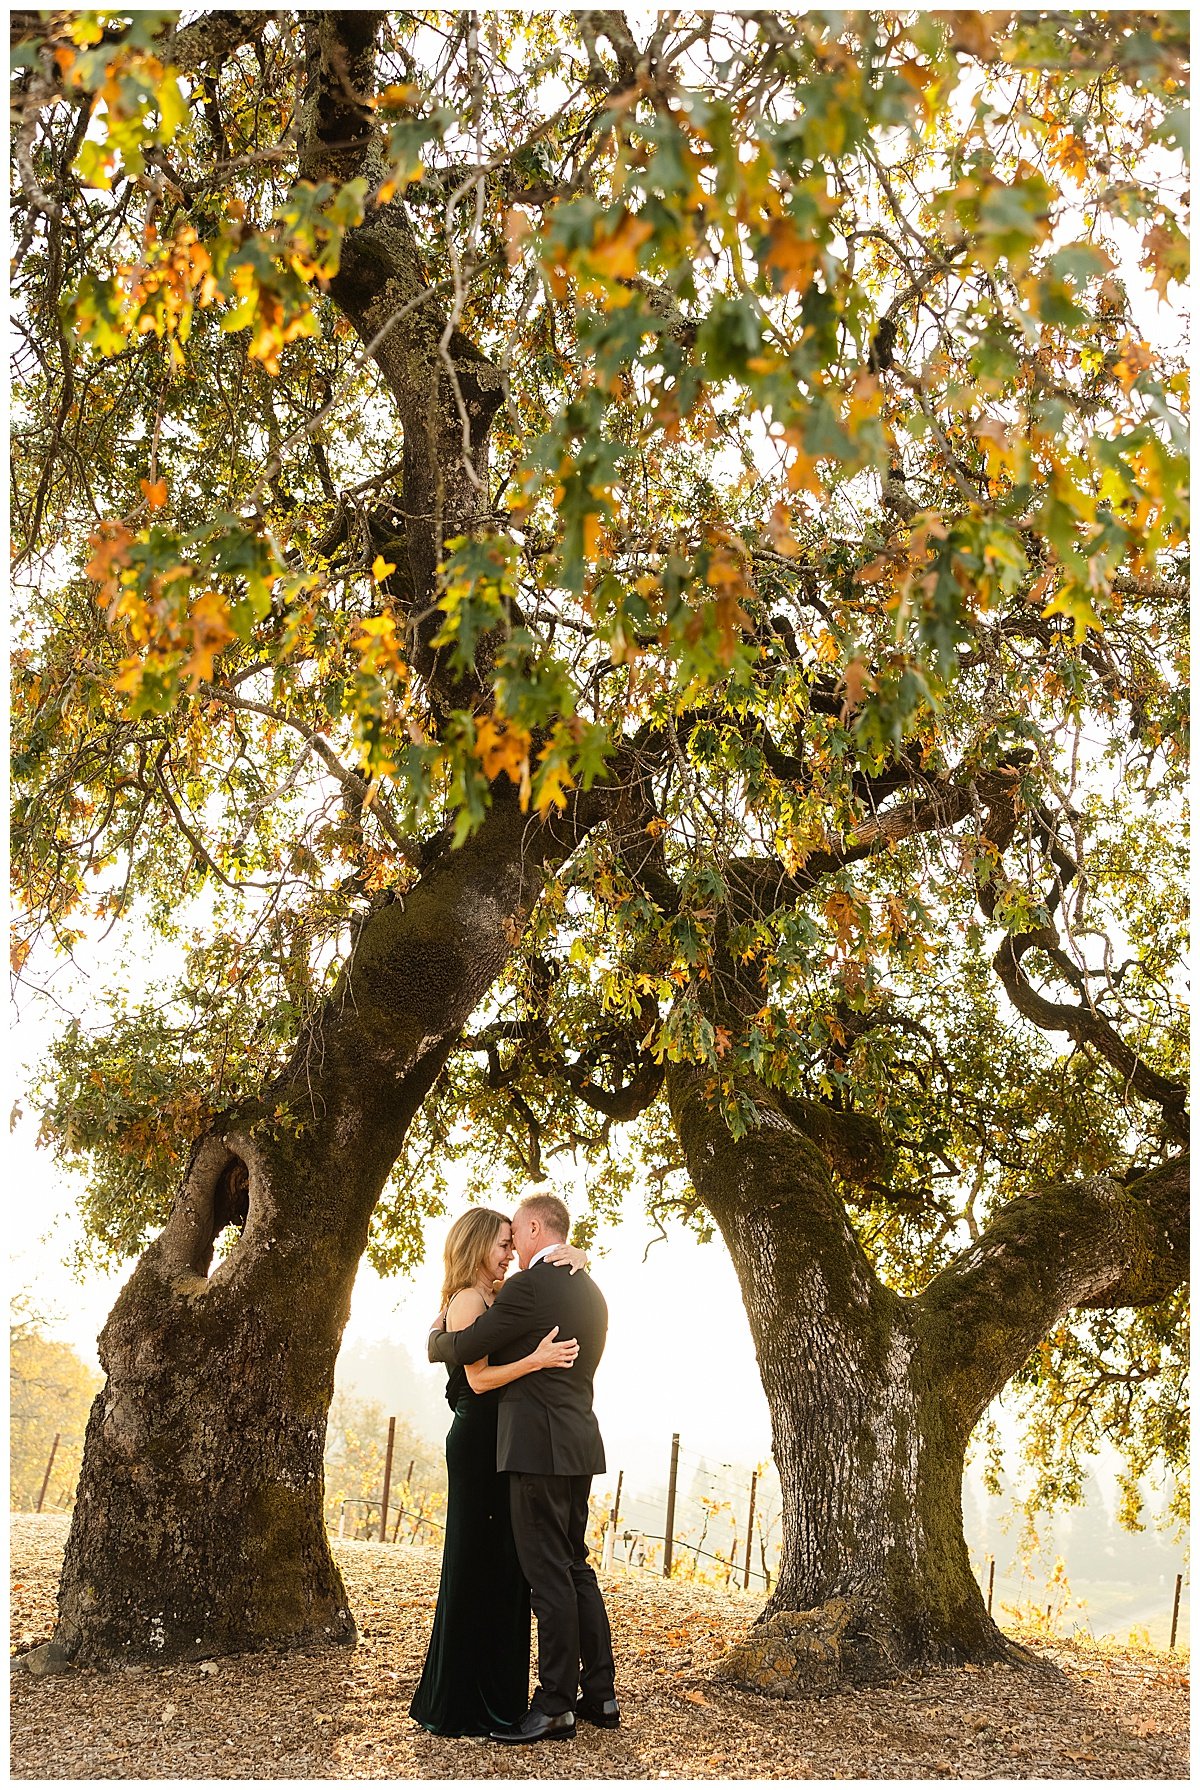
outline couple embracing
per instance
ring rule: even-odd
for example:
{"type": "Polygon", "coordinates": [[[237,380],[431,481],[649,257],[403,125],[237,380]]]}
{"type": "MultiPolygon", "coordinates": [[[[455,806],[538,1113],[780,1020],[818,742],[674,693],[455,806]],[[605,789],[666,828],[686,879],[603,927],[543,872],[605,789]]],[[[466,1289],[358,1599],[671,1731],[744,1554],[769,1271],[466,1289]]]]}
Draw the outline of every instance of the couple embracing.
{"type": "Polygon", "coordinates": [[[603,1446],[592,1407],[593,1376],[606,1340],[608,1308],[584,1267],[584,1254],[567,1245],[568,1210],[557,1196],[537,1193],[522,1201],[511,1220],[481,1208],[462,1215],[447,1237],[443,1320],[429,1337],[429,1356],[451,1369],[446,1394],[455,1416],[447,1439],[448,1500],[441,1580],[429,1651],[410,1714],[431,1732],[515,1744],[574,1738],[577,1716],[607,1729],[619,1726],[610,1625],[585,1541],[591,1478],[605,1468],[603,1446]],[[530,1605],[538,1624],[538,1687],[528,1703],[530,1605]],[[522,1271],[503,1280],[515,1251],[522,1271]]]}

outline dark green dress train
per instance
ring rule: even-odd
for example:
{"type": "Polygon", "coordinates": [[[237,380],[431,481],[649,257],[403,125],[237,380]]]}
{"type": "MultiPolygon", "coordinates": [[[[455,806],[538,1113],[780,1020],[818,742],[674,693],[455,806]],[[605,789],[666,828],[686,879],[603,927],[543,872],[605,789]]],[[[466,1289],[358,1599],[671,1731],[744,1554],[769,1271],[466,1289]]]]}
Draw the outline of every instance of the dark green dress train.
{"type": "Polygon", "coordinates": [[[471,1736],[514,1725],[524,1717],[529,1702],[530,1594],[518,1562],[510,1521],[508,1476],[496,1471],[496,1434],[500,1390],[474,1394],[461,1367],[451,1373],[446,1392],[455,1414],[447,1439],[448,1498],[441,1576],[432,1632],[422,1675],[409,1714],[430,1732],[444,1736],[471,1736]]]}

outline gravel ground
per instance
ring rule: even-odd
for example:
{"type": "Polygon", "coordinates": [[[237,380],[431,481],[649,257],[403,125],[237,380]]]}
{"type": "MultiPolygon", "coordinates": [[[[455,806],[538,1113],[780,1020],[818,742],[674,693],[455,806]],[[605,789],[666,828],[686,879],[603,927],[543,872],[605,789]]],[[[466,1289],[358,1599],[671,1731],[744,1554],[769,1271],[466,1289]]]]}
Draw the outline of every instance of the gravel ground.
{"type": "MultiPolygon", "coordinates": [[[[235,1657],[183,1667],[79,1672],[43,1680],[12,1674],[12,1776],[17,1779],[236,1778],[560,1779],[1188,1778],[1188,1684],[1186,1656],[1037,1638],[1041,1669],[971,1668],[906,1675],[888,1685],[806,1703],[779,1703],[729,1688],[714,1673],[724,1649],[761,1608],[761,1599],[622,1572],[605,1581],[617,1655],[623,1726],[613,1734],[583,1726],[574,1744],[503,1749],[467,1740],[440,1740],[415,1727],[406,1712],[421,1666],[436,1595],[439,1559],[433,1550],[334,1541],[363,1638],[358,1648],[235,1657]]],[[[56,1515],[12,1517],[12,1642],[18,1652],[48,1637],[68,1518],[56,1515]]]]}

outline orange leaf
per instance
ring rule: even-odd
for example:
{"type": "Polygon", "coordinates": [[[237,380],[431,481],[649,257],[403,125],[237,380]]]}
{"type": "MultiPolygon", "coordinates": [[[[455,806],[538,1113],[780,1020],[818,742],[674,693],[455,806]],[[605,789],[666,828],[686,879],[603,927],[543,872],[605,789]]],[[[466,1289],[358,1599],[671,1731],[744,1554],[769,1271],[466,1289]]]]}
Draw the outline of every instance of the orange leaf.
{"type": "Polygon", "coordinates": [[[108,586],[114,578],[114,569],[128,565],[129,561],[128,544],[132,537],[129,531],[120,523],[106,521],[89,539],[89,544],[93,549],[93,556],[85,568],[85,576],[102,586],[108,586]]]}
{"type": "Polygon", "coordinates": [[[811,284],[820,254],[820,245],[814,238],[801,236],[793,220],[782,216],[772,224],[764,257],[765,264],[777,275],[778,285],[784,292],[803,292],[811,284]]]}
{"type": "Polygon", "coordinates": [[[504,771],[512,782],[519,785],[528,769],[528,753],[532,738],[527,731],[509,722],[497,722],[494,717],[485,715],[476,724],[475,750],[482,763],[485,776],[490,780],[504,771]]]}
{"type": "Polygon", "coordinates": [[[152,483],[145,479],[140,479],[139,484],[146,499],[148,506],[152,511],[162,508],[167,503],[167,484],[165,480],[161,479],[152,483]]]}
{"type": "Polygon", "coordinates": [[[615,228],[593,246],[588,257],[592,265],[603,275],[614,280],[633,279],[637,272],[637,250],[653,233],[653,225],[625,210],[615,228]]]}
{"type": "Polygon", "coordinates": [[[533,233],[533,224],[527,212],[517,207],[511,207],[504,213],[504,231],[506,260],[511,267],[521,260],[525,244],[533,233]]]}
{"type": "Polygon", "coordinates": [[[844,694],[843,703],[843,715],[847,714],[862,703],[864,694],[874,687],[874,680],[864,661],[856,658],[848,662],[841,681],[844,694]]]}
{"type": "Polygon", "coordinates": [[[235,635],[228,623],[227,605],[217,591],[208,590],[192,605],[190,616],[193,632],[192,651],[184,667],[191,690],[195,690],[200,682],[211,679],[215,657],[235,635]]]}

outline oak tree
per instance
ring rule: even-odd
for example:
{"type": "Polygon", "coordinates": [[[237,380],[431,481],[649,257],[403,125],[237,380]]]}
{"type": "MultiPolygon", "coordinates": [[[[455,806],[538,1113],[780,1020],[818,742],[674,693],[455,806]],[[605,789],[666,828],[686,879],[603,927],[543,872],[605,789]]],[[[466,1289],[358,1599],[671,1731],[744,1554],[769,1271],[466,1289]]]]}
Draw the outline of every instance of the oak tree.
{"type": "Polygon", "coordinates": [[[18,977],[105,923],[173,932],[188,901],[208,904],[173,987],[62,1034],[46,1081],[46,1135],[92,1164],[86,1218],[98,1249],[141,1256],[111,1316],[58,1609],[62,1659],[169,1658],[354,1634],[321,1519],[321,1455],[336,1352],[363,1248],[393,1267],[413,1258],[447,1157],[474,1148],[535,1179],[558,1148],[594,1161],[597,1219],[626,1179],[723,1235],[739,1273],[772,1417],[784,1502],[784,1553],[766,1624],[735,1669],[775,1690],[807,1682],[806,1633],[845,1671],[1005,1652],[969,1569],[960,1520],[963,1450],[989,1403],[1017,1375],[1058,1408],[1178,1458],[1179,1323],[1187,1257],[1179,816],[1183,792],[1186,374],[1171,324],[1184,270],[1186,25],[1174,14],[457,13],[17,14],[15,504],[23,614],[16,650],[18,977]]]}

